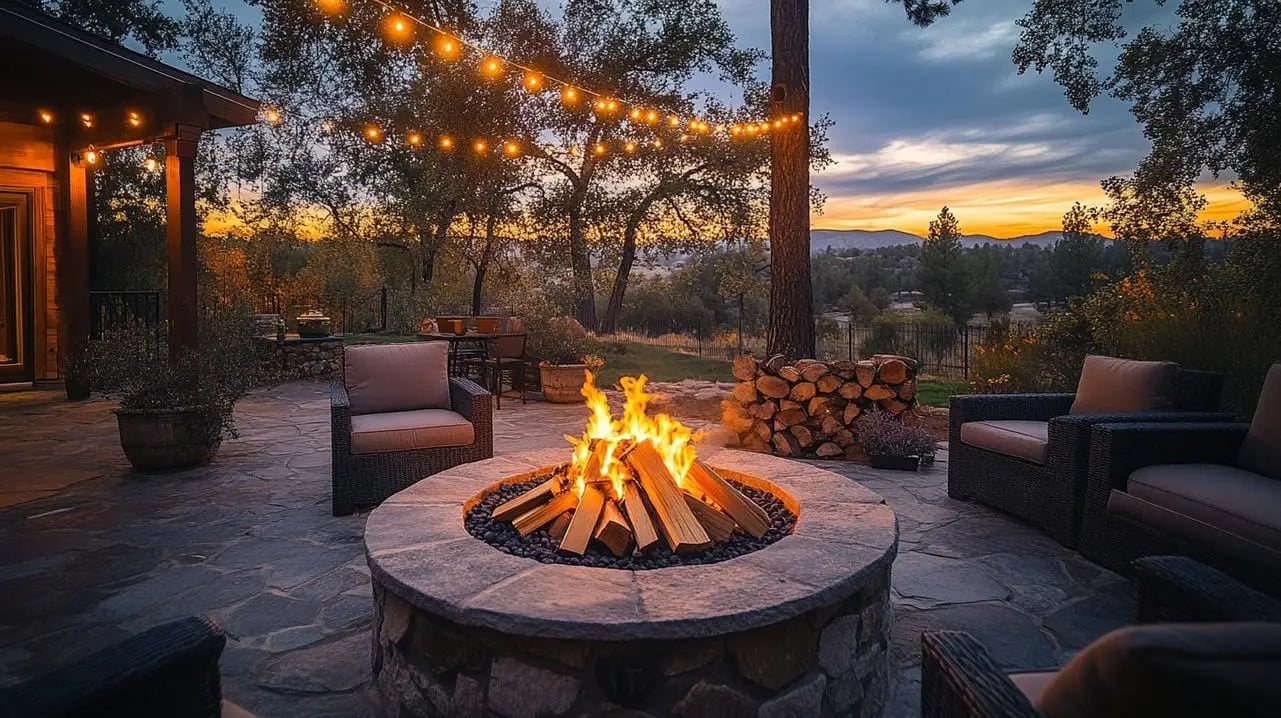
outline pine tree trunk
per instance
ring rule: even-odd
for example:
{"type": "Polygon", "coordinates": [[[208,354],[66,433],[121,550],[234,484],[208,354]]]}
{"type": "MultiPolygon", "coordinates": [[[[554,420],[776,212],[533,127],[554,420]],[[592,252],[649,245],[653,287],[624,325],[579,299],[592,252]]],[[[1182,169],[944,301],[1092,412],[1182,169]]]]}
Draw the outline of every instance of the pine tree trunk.
{"type": "Polygon", "coordinates": [[[483,306],[484,284],[489,266],[493,258],[494,236],[497,218],[496,213],[491,211],[486,223],[485,238],[481,255],[477,263],[473,287],[471,312],[472,316],[479,316],[483,306]]]}
{"type": "Polygon", "coordinates": [[[635,259],[637,234],[641,223],[647,215],[650,208],[658,196],[657,189],[646,196],[629,217],[624,234],[618,271],[615,278],[604,316],[602,317],[598,331],[602,334],[614,334],[617,330],[617,323],[620,316],[632,266],[635,259]]]}
{"type": "Polygon", "coordinates": [[[808,0],[771,0],[771,17],[774,99],[771,105],[775,118],[801,112],[802,121],[774,132],[771,136],[770,250],[771,260],[770,318],[768,336],[768,351],[794,358],[812,357],[816,355],[810,268],[809,207],[808,199],[809,175],[808,0]]]}

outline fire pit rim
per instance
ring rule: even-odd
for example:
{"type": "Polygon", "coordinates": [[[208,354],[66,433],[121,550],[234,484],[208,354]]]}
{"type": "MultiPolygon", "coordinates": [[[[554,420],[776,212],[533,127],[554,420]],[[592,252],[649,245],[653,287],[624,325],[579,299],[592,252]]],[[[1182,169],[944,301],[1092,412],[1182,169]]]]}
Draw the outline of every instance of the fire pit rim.
{"type": "Polygon", "coordinates": [[[369,515],[365,533],[366,553],[373,580],[416,607],[452,621],[525,636],[613,641],[719,635],[772,624],[854,595],[893,561],[897,551],[897,519],[881,497],[854,481],[818,467],[769,456],[721,449],[706,457],[709,464],[770,482],[790,494],[800,507],[795,533],[755,552],[722,562],[635,571],[544,563],[505,553],[470,535],[462,524],[465,509],[478,493],[497,482],[564,462],[564,450],[540,450],[471,463],[431,476],[392,497],[369,515]]]}

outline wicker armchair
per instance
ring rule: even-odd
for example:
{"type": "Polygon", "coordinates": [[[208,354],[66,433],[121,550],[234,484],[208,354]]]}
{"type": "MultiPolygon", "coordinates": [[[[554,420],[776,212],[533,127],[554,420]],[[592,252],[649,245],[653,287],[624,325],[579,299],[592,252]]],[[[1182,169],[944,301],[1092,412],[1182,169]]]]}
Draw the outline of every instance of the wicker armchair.
{"type": "Polygon", "coordinates": [[[1214,411],[1222,384],[1222,374],[1181,369],[1177,375],[1175,396],[1180,397],[1171,410],[1146,412],[1070,413],[1077,395],[1068,393],[952,396],[950,403],[948,493],[952,498],[979,501],[1036,525],[1061,544],[1074,549],[1078,545],[1085,491],[1091,426],[1103,422],[1230,421],[1233,415],[1214,411]],[[962,438],[963,425],[973,422],[1013,422],[1013,426],[1027,426],[1031,432],[1043,432],[1032,443],[1041,443],[1042,454],[1035,457],[1011,455],[967,443],[962,438]]]}
{"type": "Polygon", "coordinates": [[[332,508],[334,516],[350,514],[357,508],[373,506],[428,476],[461,464],[493,457],[492,395],[473,381],[458,377],[447,377],[447,357],[444,342],[428,342],[411,345],[348,348],[345,379],[331,386],[332,508]],[[353,433],[353,422],[367,422],[370,416],[403,418],[428,412],[440,415],[429,418],[434,424],[444,420],[450,426],[390,426],[363,434],[378,434],[378,441],[353,441],[354,434],[362,434],[359,426],[353,433]],[[414,365],[412,379],[403,378],[404,366],[369,365],[367,356],[353,362],[352,349],[369,350],[391,347],[416,361],[426,356],[427,369],[414,365]],[[412,396],[413,390],[434,383],[447,387],[447,399],[419,400],[412,396]],[[449,409],[416,409],[433,406],[447,400],[449,409]],[[353,407],[352,390],[360,392],[362,399],[353,407]],[[368,397],[371,392],[382,395],[372,402],[368,397]],[[397,404],[386,406],[390,395],[397,404]],[[431,436],[446,431],[452,436],[431,436]]]}
{"type": "Polygon", "coordinates": [[[207,619],[192,617],[158,626],[22,684],[0,690],[0,714],[11,718],[101,715],[140,718],[168,718],[173,716],[218,718],[223,711],[218,662],[226,640],[220,629],[207,619]]]}
{"type": "MultiPolygon", "coordinates": [[[[1021,680],[1032,674],[1026,674],[1013,678],[999,667],[980,643],[964,631],[925,632],[922,636],[922,664],[921,705],[923,718],[1039,718],[1041,714],[1019,685],[1029,686],[1034,682],[1021,680]]],[[[1253,622],[1281,623],[1281,603],[1243,585],[1215,570],[1183,557],[1162,556],[1140,559],[1133,564],[1138,590],[1138,623],[1178,622],[1191,623],[1253,622]]]]}

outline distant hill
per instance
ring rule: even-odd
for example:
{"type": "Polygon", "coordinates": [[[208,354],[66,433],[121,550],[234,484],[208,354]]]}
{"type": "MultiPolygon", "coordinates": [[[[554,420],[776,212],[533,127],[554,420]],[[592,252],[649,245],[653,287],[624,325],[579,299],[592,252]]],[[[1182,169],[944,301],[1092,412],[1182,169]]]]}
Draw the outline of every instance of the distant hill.
{"type": "MultiPolygon", "coordinates": [[[[865,249],[869,250],[920,243],[924,241],[920,236],[898,230],[831,230],[819,229],[811,231],[811,254],[820,254],[830,250],[836,252],[852,249],[865,249]]],[[[980,234],[963,235],[963,245],[970,246],[990,244],[1008,245],[1018,247],[1026,243],[1045,248],[1054,246],[1062,236],[1061,231],[1048,231],[1037,234],[1024,235],[1007,239],[1003,239],[980,234]]]]}

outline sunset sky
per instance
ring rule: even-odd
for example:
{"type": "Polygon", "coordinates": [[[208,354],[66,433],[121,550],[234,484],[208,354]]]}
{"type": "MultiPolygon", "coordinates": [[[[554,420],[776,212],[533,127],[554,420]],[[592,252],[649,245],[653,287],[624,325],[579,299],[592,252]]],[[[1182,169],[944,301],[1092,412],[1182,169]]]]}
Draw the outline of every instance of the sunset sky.
{"type": "MultiPolygon", "coordinates": [[[[966,0],[933,26],[922,30],[907,22],[900,2],[877,0],[811,0],[811,115],[827,114],[835,122],[829,142],[836,163],[813,179],[828,197],[824,213],[813,218],[816,229],[897,229],[922,234],[943,205],[950,206],[965,232],[1007,237],[1060,228],[1061,217],[1074,201],[1101,205],[1100,179],[1130,172],[1149,148],[1140,128],[1122,103],[1105,97],[1096,100],[1087,117],[1072,109],[1051,77],[1033,73],[1019,76],[1009,56],[1019,34],[1015,22],[1031,4],[1026,0],[966,0]]],[[[769,49],[769,0],[718,0],[741,45],[769,49]]],[[[1234,216],[1246,204],[1225,179],[1207,179],[1202,188],[1211,201],[1207,219],[1234,216]]],[[[1154,3],[1127,4],[1126,25],[1134,28],[1171,14],[1154,3]]],[[[241,0],[213,0],[256,25],[259,13],[241,0]]],[[[731,102],[734,93],[709,83],[706,89],[731,102]]],[[[551,13],[558,14],[559,0],[540,0],[551,13]]],[[[166,6],[181,14],[180,0],[166,0],[166,6]]],[[[493,6],[495,0],[475,0],[482,11],[493,6]]],[[[1109,57],[1100,57],[1102,67],[1110,67],[1109,57]]],[[[760,70],[768,78],[768,62],[760,70]]]]}

